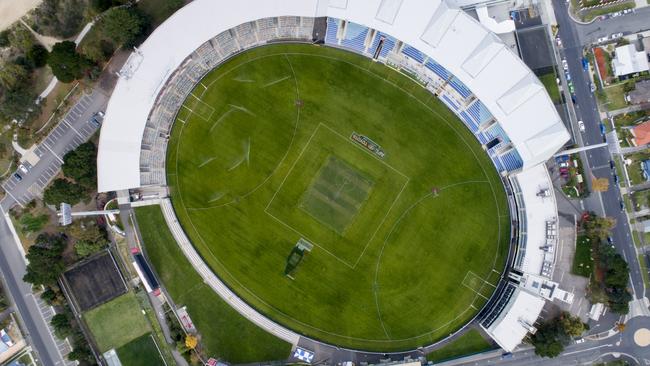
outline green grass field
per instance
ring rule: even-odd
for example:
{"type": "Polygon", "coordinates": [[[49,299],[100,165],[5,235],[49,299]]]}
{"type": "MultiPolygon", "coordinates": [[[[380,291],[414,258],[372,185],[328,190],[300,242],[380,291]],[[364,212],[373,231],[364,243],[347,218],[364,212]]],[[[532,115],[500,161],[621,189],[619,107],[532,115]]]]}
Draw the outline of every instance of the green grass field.
{"type": "Polygon", "coordinates": [[[205,348],[206,354],[220,358],[232,363],[244,363],[283,360],[289,357],[291,345],[271,335],[244,318],[220,298],[209,286],[205,285],[177,245],[172,235],[167,228],[159,206],[149,206],[135,209],[138,225],[140,229],[148,258],[150,259],[157,274],[177,305],[186,306],[193,321],[201,335],[201,343],[205,348]]]}
{"type": "Polygon", "coordinates": [[[586,236],[582,235],[577,237],[576,244],[576,251],[574,257],[572,269],[572,273],[578,275],[585,277],[590,277],[593,273],[592,244],[586,236]]]}
{"type": "Polygon", "coordinates": [[[132,292],[128,293],[118,297],[106,303],[83,314],[83,318],[90,329],[99,348],[102,353],[113,348],[117,349],[135,339],[151,331],[150,326],[141,311],[140,305],[132,292]]]}
{"type": "Polygon", "coordinates": [[[164,365],[163,360],[152,338],[151,334],[146,334],[124,345],[116,350],[118,356],[122,365],[125,366],[136,366],[159,365],[164,365]]]}
{"type": "Polygon", "coordinates": [[[454,358],[486,351],[496,348],[483,338],[479,331],[471,329],[455,340],[443,347],[428,354],[427,355],[427,360],[437,362],[454,358]]]}
{"type": "Polygon", "coordinates": [[[489,297],[502,269],[509,240],[509,219],[502,184],[488,157],[462,123],[424,88],[394,70],[351,53],[312,45],[275,45],[253,49],[230,60],[201,80],[180,110],[170,141],[167,159],[168,182],[178,219],[209,266],[239,295],[269,317],[305,335],[347,347],[389,351],[412,348],[441,339],[471,319],[489,297]],[[315,246],[291,278],[283,275],[288,254],[301,237],[315,246]],[[353,133],[367,136],[386,154],[382,157],[351,139],[353,133]]]}

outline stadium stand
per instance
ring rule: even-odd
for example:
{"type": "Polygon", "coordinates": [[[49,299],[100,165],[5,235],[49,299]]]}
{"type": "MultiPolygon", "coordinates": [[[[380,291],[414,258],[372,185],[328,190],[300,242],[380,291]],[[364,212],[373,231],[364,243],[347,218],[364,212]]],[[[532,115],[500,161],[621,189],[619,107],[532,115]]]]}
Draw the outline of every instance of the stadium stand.
{"type": "Polygon", "coordinates": [[[351,22],[347,22],[345,29],[345,35],[340,44],[342,46],[357,52],[362,53],[366,50],[365,42],[369,32],[369,28],[364,26],[359,25],[351,22]]]}
{"type": "Polygon", "coordinates": [[[423,63],[425,59],[425,55],[421,52],[413,47],[405,44],[401,52],[412,59],[418,62],[419,63],[423,63]]]}
{"type": "MultiPolygon", "coordinates": [[[[551,186],[551,180],[543,163],[567,141],[568,135],[550,99],[539,82],[521,60],[495,36],[469,15],[443,0],[416,0],[405,2],[391,14],[377,13],[382,2],[351,0],[323,3],[313,0],[249,0],[226,7],[211,0],[195,0],[184,7],[154,32],[129,59],[122,70],[107,110],[100,137],[98,157],[98,189],[102,192],[151,185],[165,185],[165,153],[172,123],[185,98],[204,74],[238,52],[269,42],[292,40],[311,42],[315,17],[327,17],[324,44],[348,49],[413,73],[455,113],[484,146],[496,169],[503,174],[512,197],[509,201],[512,220],[512,271],[550,277],[553,270],[554,246],[557,240],[551,232],[558,213],[554,197],[543,199],[537,196],[540,184],[551,186]],[[517,97],[523,82],[527,87],[527,98],[517,97]],[[361,29],[354,37],[342,24],[361,29]]],[[[510,351],[530,332],[544,302],[542,298],[523,289],[514,281],[502,281],[482,313],[481,325],[506,351],[510,351]]],[[[295,344],[298,336],[272,322],[239,300],[212,272],[201,260],[175,219],[171,202],[162,203],[167,222],[186,255],[207,283],[236,309],[262,327],[295,344]]]]}
{"type": "Polygon", "coordinates": [[[385,58],[391,50],[392,51],[396,44],[396,40],[392,37],[376,30],[374,39],[370,48],[368,51],[369,54],[374,56],[377,52],[377,50],[381,44],[381,48],[379,51],[378,58],[385,58]]]}

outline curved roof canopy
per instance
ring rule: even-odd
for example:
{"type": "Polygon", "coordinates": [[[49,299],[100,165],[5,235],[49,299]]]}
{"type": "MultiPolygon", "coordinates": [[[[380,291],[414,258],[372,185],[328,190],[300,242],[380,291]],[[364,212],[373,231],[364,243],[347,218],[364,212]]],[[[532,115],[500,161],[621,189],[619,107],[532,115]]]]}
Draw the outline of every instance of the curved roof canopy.
{"type": "Polygon", "coordinates": [[[195,0],[177,12],[158,28],[129,59],[124,69],[130,76],[120,78],[109,102],[101,132],[98,156],[98,191],[109,191],[140,187],[140,154],[141,142],[147,118],[160,90],[175,69],[198,47],[221,32],[245,22],[273,16],[302,16],[315,17],[328,16],[347,20],[373,28],[411,45],[435,60],[468,86],[490,111],[508,135],[524,162],[523,169],[540,164],[552,156],[568,139],[569,135],[542,84],[517,56],[498,38],[469,15],[441,0],[243,0],[227,3],[210,0],[195,0]]]}

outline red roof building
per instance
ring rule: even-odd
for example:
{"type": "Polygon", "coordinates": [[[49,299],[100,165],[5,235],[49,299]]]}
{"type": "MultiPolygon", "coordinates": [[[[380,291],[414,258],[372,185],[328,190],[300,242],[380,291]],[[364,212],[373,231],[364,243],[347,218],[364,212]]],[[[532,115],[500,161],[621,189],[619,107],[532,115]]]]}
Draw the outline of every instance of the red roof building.
{"type": "Polygon", "coordinates": [[[635,146],[640,146],[645,145],[650,143],[650,120],[640,124],[631,129],[631,132],[633,136],[633,142],[635,146]]]}

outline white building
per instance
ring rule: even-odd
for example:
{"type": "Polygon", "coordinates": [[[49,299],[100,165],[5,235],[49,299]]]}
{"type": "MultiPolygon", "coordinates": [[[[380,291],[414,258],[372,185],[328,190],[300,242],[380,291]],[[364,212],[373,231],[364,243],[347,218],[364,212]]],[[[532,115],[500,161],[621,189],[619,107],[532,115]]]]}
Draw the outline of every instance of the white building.
{"type": "Polygon", "coordinates": [[[628,44],[628,45],[617,47],[615,51],[616,58],[612,61],[612,66],[617,77],[623,76],[639,72],[648,71],[650,67],[646,53],[642,51],[636,51],[634,44],[628,44]]]}

